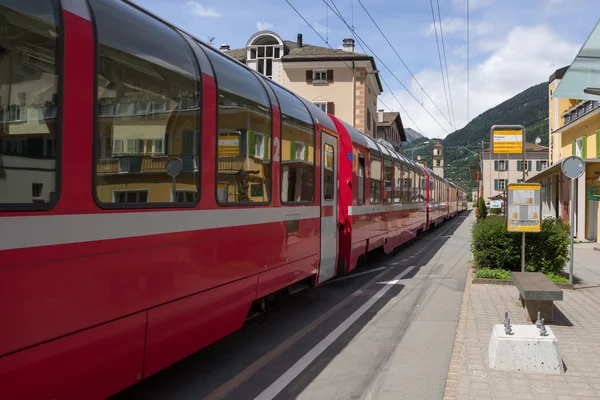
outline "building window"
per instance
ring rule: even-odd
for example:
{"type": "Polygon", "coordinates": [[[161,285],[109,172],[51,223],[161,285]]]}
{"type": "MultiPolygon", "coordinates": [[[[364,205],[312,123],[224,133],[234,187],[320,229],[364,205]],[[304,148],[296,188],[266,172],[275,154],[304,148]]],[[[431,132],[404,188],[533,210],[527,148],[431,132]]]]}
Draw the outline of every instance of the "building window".
{"type": "Polygon", "coordinates": [[[313,102],[314,106],[315,105],[324,112],[326,113],[328,112],[327,107],[327,102],[313,102]]]}
{"type": "Polygon", "coordinates": [[[305,143],[304,143],[300,141],[295,141],[295,146],[292,146],[292,154],[294,154],[295,155],[293,159],[298,160],[305,160],[307,157],[306,148],[305,143]]]}
{"type": "Polygon", "coordinates": [[[436,166],[441,166],[441,160],[436,160],[436,166]]]}
{"type": "Polygon", "coordinates": [[[365,159],[363,155],[359,155],[358,162],[358,172],[357,176],[358,180],[358,204],[364,204],[364,199],[365,181],[364,176],[365,178],[365,159]]]}
{"type": "Polygon", "coordinates": [[[181,173],[175,177],[176,190],[198,190],[200,175],[199,166],[200,120],[200,74],[192,48],[179,33],[168,26],[122,2],[114,2],[107,0],[98,0],[90,3],[95,19],[98,42],[97,67],[97,91],[96,142],[94,192],[97,201],[103,205],[121,206],[125,204],[143,206],[147,203],[168,205],[172,203],[173,180],[166,172],[168,158],[177,158],[182,165],[181,173]],[[103,158],[102,143],[113,142],[113,153],[111,158],[103,158]],[[125,187],[144,187],[143,191],[125,191],[125,187]],[[130,28],[137,25],[149,27],[143,31],[130,28]],[[104,117],[103,112],[109,113],[110,118],[104,117]],[[149,197],[150,190],[154,196],[149,197]]]}
{"type": "Polygon", "coordinates": [[[367,108],[367,129],[370,130],[371,128],[371,116],[370,109],[367,108]]]}
{"type": "Polygon", "coordinates": [[[281,46],[276,38],[266,35],[268,36],[262,36],[255,40],[250,47],[249,56],[249,60],[257,60],[257,71],[271,79],[273,78],[273,59],[279,59],[282,53],[280,50],[281,46]]]}
{"type": "Polygon", "coordinates": [[[541,171],[547,168],[548,165],[548,161],[546,160],[541,160],[537,162],[537,171],[541,171]]]}
{"type": "Polygon", "coordinates": [[[335,180],[336,178],[334,174],[335,168],[335,149],[329,144],[325,143],[324,148],[324,169],[323,176],[324,180],[323,197],[324,200],[334,200],[335,180]]]}
{"type": "Polygon", "coordinates": [[[504,160],[499,160],[498,163],[498,170],[501,171],[505,171],[507,170],[506,165],[506,161],[504,160]]]}
{"type": "Polygon", "coordinates": [[[271,153],[272,118],[269,99],[263,85],[249,71],[239,64],[231,62],[218,52],[211,50],[207,53],[215,68],[219,90],[218,121],[217,190],[217,200],[220,205],[260,203],[266,204],[270,201],[272,176],[271,153]]]}
{"type": "Polygon", "coordinates": [[[327,71],[325,70],[313,70],[313,81],[320,82],[326,82],[327,80],[327,71]]]}
{"type": "Polygon", "coordinates": [[[175,202],[180,203],[195,203],[197,200],[197,194],[198,192],[194,190],[176,190],[175,202]]]}
{"type": "Polygon", "coordinates": [[[4,5],[0,10],[3,33],[0,37],[0,47],[2,51],[0,74],[1,87],[0,110],[0,206],[42,205],[53,201],[49,193],[57,191],[57,161],[54,149],[56,137],[60,133],[56,118],[40,119],[41,110],[47,107],[51,116],[51,109],[58,108],[58,77],[59,73],[57,51],[60,32],[57,28],[55,2],[35,0],[4,5]]]}
{"type": "Polygon", "coordinates": [[[377,204],[381,203],[381,181],[382,179],[381,172],[382,174],[381,161],[378,154],[377,156],[373,152],[371,156],[370,175],[370,204],[377,204]]]}
{"type": "Polygon", "coordinates": [[[385,189],[384,196],[384,204],[388,204],[392,203],[392,199],[393,197],[392,193],[393,177],[393,171],[392,164],[391,160],[384,160],[384,185],[385,189]]]}
{"type": "Polygon", "coordinates": [[[125,190],[121,191],[115,190],[113,192],[113,203],[123,204],[148,203],[148,198],[149,190],[125,190]]]}

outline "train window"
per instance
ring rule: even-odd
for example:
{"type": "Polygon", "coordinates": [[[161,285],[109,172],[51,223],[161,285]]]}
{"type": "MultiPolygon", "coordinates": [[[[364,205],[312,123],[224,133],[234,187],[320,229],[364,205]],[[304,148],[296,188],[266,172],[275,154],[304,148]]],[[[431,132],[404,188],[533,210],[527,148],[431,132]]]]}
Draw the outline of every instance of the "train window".
{"type": "Polygon", "coordinates": [[[370,204],[376,204],[381,203],[381,178],[382,171],[381,164],[381,160],[372,155],[370,169],[370,204]]]}
{"type": "Polygon", "coordinates": [[[361,153],[358,158],[358,204],[364,204],[365,181],[364,176],[365,178],[365,158],[361,153]]]}
{"type": "Polygon", "coordinates": [[[53,9],[53,3],[46,0],[22,0],[9,2],[10,6],[1,6],[2,30],[0,37],[0,46],[2,54],[0,61],[0,207],[37,207],[45,208],[54,200],[57,189],[57,148],[56,139],[58,135],[58,77],[59,71],[57,66],[58,36],[56,10],[53,9]]]}
{"type": "Polygon", "coordinates": [[[419,198],[419,175],[417,171],[415,169],[413,176],[412,183],[412,187],[411,202],[415,202],[415,203],[419,201],[418,196],[419,198]]]}
{"type": "Polygon", "coordinates": [[[394,203],[401,203],[402,199],[402,177],[403,175],[401,166],[397,161],[394,165],[394,199],[394,203]]]}
{"type": "Polygon", "coordinates": [[[312,118],[303,102],[287,91],[268,81],[275,92],[280,104],[282,119],[281,136],[282,140],[281,151],[282,168],[281,179],[281,199],[283,203],[298,202],[312,202],[314,198],[314,182],[315,136],[312,118]]]}
{"type": "Polygon", "coordinates": [[[198,193],[200,173],[200,81],[199,74],[192,51],[182,37],[166,25],[122,2],[96,0],[90,3],[95,19],[99,44],[97,97],[95,194],[100,204],[121,207],[138,207],[174,204],[194,205],[198,200],[198,195],[180,195],[181,191],[198,193]],[[179,167],[172,171],[179,173],[172,177],[167,172],[167,166],[175,163],[179,167]]]}
{"type": "Polygon", "coordinates": [[[402,200],[405,204],[411,202],[412,194],[412,178],[413,172],[409,166],[403,166],[403,179],[402,196],[402,200]]]}
{"type": "Polygon", "coordinates": [[[335,151],[332,145],[326,143],[324,146],[324,187],[323,191],[324,195],[324,200],[333,200],[334,196],[335,184],[335,178],[334,174],[335,166],[335,151]]]}
{"type": "Polygon", "coordinates": [[[384,162],[384,185],[385,189],[384,196],[384,204],[391,204],[393,195],[392,193],[393,175],[393,171],[392,164],[391,160],[386,159],[384,162]]]}
{"type": "Polygon", "coordinates": [[[207,49],[206,52],[214,67],[219,89],[217,179],[217,200],[220,204],[251,203],[266,203],[270,202],[272,175],[271,158],[272,118],[268,94],[256,76],[242,66],[227,59],[213,50],[207,49]]]}

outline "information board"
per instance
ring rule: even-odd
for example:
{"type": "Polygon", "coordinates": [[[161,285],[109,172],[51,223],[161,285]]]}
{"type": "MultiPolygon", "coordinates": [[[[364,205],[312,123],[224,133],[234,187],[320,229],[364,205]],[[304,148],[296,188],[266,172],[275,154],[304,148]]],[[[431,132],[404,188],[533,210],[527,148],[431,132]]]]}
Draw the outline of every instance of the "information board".
{"type": "Polygon", "coordinates": [[[519,129],[519,130],[494,129],[492,133],[493,141],[493,154],[522,154],[523,150],[523,141],[524,131],[519,129]]]}
{"type": "Polygon", "coordinates": [[[508,209],[506,217],[507,223],[507,230],[511,232],[541,232],[541,184],[531,184],[527,183],[515,184],[508,184],[508,209]]]}

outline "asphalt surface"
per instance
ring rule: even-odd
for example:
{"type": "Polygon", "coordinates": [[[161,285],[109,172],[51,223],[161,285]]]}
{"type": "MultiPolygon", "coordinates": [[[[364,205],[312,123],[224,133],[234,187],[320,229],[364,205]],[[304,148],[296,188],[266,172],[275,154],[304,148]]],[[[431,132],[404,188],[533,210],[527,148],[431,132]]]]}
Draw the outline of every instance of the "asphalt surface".
{"type": "Polygon", "coordinates": [[[469,245],[470,227],[475,215],[464,212],[388,256],[377,257],[367,261],[348,276],[302,293],[279,303],[268,315],[266,320],[249,322],[242,329],[170,367],[113,396],[112,400],[129,399],[253,399],[261,400],[280,399],[342,400],[353,399],[442,399],[443,392],[455,335],[470,253],[469,245]]]}

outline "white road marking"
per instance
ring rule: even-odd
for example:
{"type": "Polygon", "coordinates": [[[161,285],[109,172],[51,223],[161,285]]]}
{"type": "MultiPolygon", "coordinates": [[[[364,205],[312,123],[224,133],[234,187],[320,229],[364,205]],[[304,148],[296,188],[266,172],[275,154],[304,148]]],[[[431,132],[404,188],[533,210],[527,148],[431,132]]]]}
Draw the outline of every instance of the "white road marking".
{"type": "MultiPolygon", "coordinates": [[[[384,286],[372,297],[313,348],[307,353],[274,382],[255,398],[255,400],[272,400],[288,385],[298,376],[324,351],[336,340],[389,290],[394,286],[390,284],[384,286]]],[[[412,266],[406,269],[395,277],[393,281],[399,281],[416,267],[412,266]]]]}
{"type": "Polygon", "coordinates": [[[388,267],[380,267],[372,269],[371,269],[367,271],[356,273],[336,279],[330,280],[320,285],[321,286],[322,286],[333,283],[348,279],[354,278],[363,275],[368,274],[386,269],[388,267]]]}

